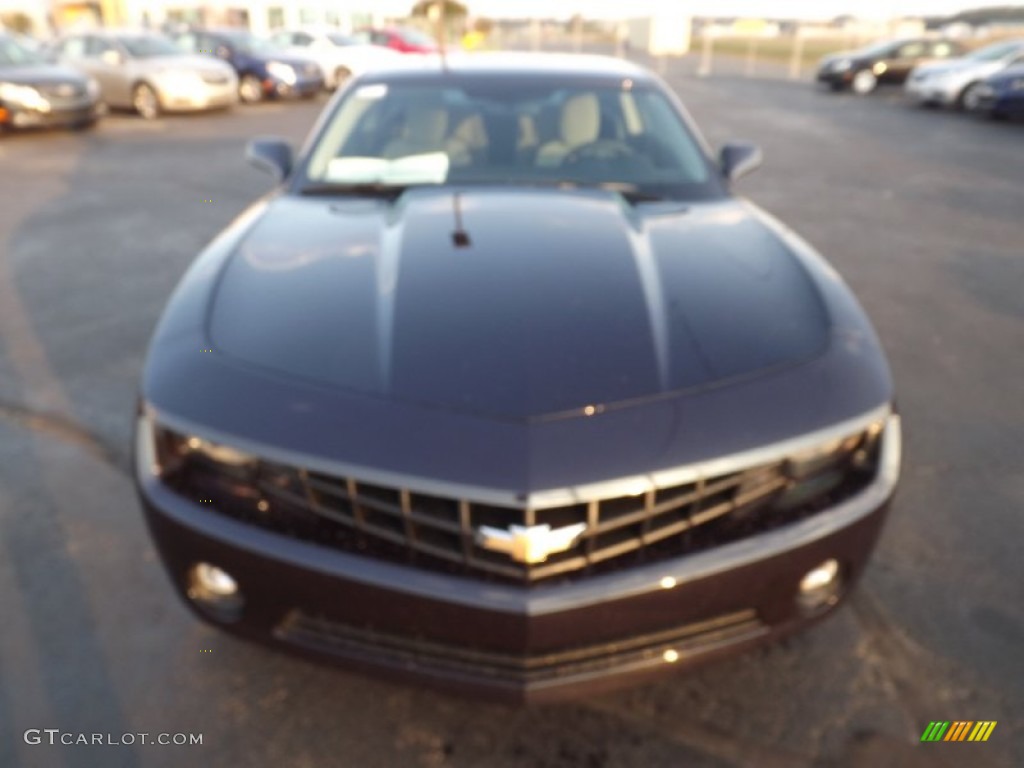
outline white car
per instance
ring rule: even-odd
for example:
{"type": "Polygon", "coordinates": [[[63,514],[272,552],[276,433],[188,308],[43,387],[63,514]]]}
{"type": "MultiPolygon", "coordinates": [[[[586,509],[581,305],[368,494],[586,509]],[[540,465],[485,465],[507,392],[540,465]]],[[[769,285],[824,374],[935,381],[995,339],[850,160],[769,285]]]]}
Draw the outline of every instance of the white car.
{"type": "Polygon", "coordinates": [[[973,111],[978,108],[979,90],[986,78],[1011,64],[1024,62],[1024,40],[1011,40],[992,44],[963,57],[951,59],[938,63],[923,64],[914,69],[905,84],[905,92],[914,102],[923,105],[951,106],[973,111]]]}
{"type": "Polygon", "coordinates": [[[336,89],[349,78],[394,62],[402,56],[395,51],[367,43],[355,37],[330,29],[279,30],[270,37],[273,43],[290,51],[314,59],[324,72],[326,86],[330,89],[336,89]]]}

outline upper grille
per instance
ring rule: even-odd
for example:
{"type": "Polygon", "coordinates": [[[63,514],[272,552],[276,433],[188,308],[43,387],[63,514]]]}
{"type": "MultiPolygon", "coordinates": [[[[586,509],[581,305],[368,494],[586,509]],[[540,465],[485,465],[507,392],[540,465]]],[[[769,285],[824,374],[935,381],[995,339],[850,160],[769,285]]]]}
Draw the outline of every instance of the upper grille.
{"type": "MultiPolygon", "coordinates": [[[[696,552],[795,522],[838,503],[866,486],[876,474],[879,450],[879,430],[873,427],[835,442],[834,452],[812,462],[785,458],[638,494],[592,499],[586,502],[538,509],[499,506],[463,498],[446,497],[260,460],[245,469],[193,462],[191,471],[164,472],[164,481],[188,498],[212,499],[212,508],[226,515],[292,536],[342,550],[462,575],[533,584],[558,577],[571,578],[696,552]],[[513,561],[507,554],[491,551],[478,545],[476,535],[482,525],[503,530],[515,526],[549,525],[554,529],[581,523],[587,528],[569,549],[532,565],[513,561]]],[[[188,453],[184,438],[161,428],[158,432],[158,451],[188,453]]]]}
{"type": "Polygon", "coordinates": [[[56,102],[79,99],[86,94],[86,86],[76,83],[53,83],[51,84],[44,84],[37,87],[41,94],[52,102],[56,102]]]}

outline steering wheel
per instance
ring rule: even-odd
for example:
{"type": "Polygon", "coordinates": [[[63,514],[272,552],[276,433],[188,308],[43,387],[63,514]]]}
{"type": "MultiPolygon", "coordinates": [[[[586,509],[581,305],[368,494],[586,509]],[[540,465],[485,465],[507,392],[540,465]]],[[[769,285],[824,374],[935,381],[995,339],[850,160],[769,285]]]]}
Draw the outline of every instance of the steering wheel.
{"type": "Polygon", "coordinates": [[[563,165],[572,165],[586,160],[609,161],[631,157],[636,153],[631,147],[623,142],[611,139],[599,139],[583,145],[567,153],[563,160],[563,165]]]}

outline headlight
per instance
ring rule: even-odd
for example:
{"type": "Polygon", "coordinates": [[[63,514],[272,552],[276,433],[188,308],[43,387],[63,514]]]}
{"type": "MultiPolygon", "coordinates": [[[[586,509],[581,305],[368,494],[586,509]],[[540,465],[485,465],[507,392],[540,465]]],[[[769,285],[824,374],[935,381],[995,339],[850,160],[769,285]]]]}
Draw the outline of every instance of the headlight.
{"type": "Polygon", "coordinates": [[[295,69],[290,65],[280,62],[271,62],[267,64],[267,71],[271,76],[288,84],[293,85],[297,81],[295,69]]]}
{"type": "Polygon", "coordinates": [[[254,456],[230,446],[201,437],[170,429],[153,420],[147,412],[139,415],[136,448],[140,473],[158,476],[161,482],[185,498],[199,504],[209,504],[224,510],[242,513],[254,512],[260,509],[257,482],[259,463],[254,456]]]}
{"type": "Polygon", "coordinates": [[[10,83],[0,83],[0,100],[16,106],[20,106],[29,109],[44,112],[50,112],[50,104],[35,87],[10,83]]]}
{"type": "Polygon", "coordinates": [[[852,61],[849,59],[841,59],[830,62],[829,69],[836,72],[843,71],[850,69],[852,65],[852,61]]]}
{"type": "Polygon", "coordinates": [[[872,475],[877,471],[881,436],[883,426],[879,423],[843,438],[831,441],[816,448],[790,457],[786,464],[785,473],[790,482],[789,488],[780,497],[776,508],[788,509],[827,498],[830,493],[844,484],[867,474],[872,475]]]}
{"type": "Polygon", "coordinates": [[[100,94],[100,87],[98,81],[93,78],[88,78],[86,85],[86,91],[90,98],[98,98],[100,94]]]}
{"type": "Polygon", "coordinates": [[[1024,78],[1017,78],[1009,82],[1008,86],[1008,90],[1017,91],[1024,90],[1024,78]]]}
{"type": "Polygon", "coordinates": [[[323,522],[323,517],[306,511],[309,504],[314,503],[324,509],[342,514],[341,507],[348,502],[330,494],[322,496],[316,488],[315,472],[303,478],[304,471],[253,455],[229,445],[165,426],[154,420],[151,411],[145,409],[138,415],[136,442],[136,471],[141,480],[157,479],[161,485],[182,498],[217,513],[240,520],[257,523],[294,534],[301,530],[312,534],[323,522]],[[317,494],[315,503],[310,493],[317,494]]]}

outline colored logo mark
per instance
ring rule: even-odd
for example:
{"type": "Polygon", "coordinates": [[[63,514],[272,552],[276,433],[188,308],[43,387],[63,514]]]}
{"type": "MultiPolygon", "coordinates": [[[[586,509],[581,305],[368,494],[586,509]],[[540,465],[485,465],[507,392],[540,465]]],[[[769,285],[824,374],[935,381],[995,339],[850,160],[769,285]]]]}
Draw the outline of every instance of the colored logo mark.
{"type": "Polygon", "coordinates": [[[957,742],[968,741],[988,741],[998,721],[931,721],[921,736],[921,742],[953,741],[957,742]]]}

